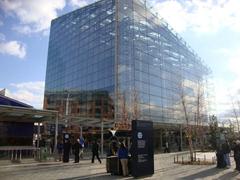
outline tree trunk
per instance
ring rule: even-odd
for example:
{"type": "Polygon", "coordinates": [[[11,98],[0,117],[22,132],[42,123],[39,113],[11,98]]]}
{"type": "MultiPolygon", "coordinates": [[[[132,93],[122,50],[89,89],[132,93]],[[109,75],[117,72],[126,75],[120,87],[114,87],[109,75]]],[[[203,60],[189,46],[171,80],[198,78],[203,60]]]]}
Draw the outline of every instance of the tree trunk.
{"type": "Polygon", "coordinates": [[[193,151],[192,138],[192,134],[191,127],[189,123],[189,120],[187,112],[186,107],[185,101],[183,95],[182,96],[182,103],[184,111],[185,118],[187,123],[186,133],[188,140],[190,155],[191,162],[193,162],[194,158],[193,160],[193,151]]]}

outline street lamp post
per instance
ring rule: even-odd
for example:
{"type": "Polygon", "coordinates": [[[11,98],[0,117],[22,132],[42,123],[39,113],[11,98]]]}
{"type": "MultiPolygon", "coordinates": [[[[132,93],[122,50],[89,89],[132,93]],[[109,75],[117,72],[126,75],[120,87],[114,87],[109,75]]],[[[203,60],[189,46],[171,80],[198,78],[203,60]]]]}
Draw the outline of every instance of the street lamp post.
{"type": "Polygon", "coordinates": [[[55,161],[57,158],[57,148],[58,134],[58,114],[57,112],[55,123],[55,136],[54,147],[55,161]]]}
{"type": "Polygon", "coordinates": [[[182,140],[183,142],[183,134],[182,129],[182,125],[180,125],[180,151],[182,151],[183,144],[182,140]]]}
{"type": "Polygon", "coordinates": [[[66,109],[65,116],[66,114],[65,124],[66,122],[65,127],[68,127],[68,122],[69,124],[68,120],[69,110],[69,97],[70,95],[68,91],[66,91],[67,93],[66,105],[66,109]]]}
{"type": "Polygon", "coordinates": [[[103,119],[101,119],[101,155],[103,158],[103,145],[104,141],[103,132],[103,119]]]}

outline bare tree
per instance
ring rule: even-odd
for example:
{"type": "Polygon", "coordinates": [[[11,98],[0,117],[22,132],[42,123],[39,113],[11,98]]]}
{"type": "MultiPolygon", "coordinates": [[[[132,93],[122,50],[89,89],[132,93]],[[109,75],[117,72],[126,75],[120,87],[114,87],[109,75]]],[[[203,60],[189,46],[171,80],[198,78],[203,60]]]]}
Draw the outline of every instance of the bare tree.
{"type": "Polygon", "coordinates": [[[136,120],[140,118],[139,102],[139,95],[137,91],[136,90],[135,88],[132,92],[132,97],[131,95],[132,99],[132,109],[133,107],[132,112],[132,120],[136,120]]]}
{"type": "Polygon", "coordinates": [[[196,123],[195,130],[196,140],[199,140],[201,150],[203,151],[204,147],[204,138],[205,133],[204,129],[205,117],[207,117],[203,114],[206,114],[205,103],[205,95],[204,86],[202,82],[198,81],[197,85],[196,100],[196,123]]]}
{"type": "Polygon", "coordinates": [[[205,98],[204,85],[202,81],[195,82],[187,82],[183,81],[180,86],[180,97],[181,105],[183,110],[185,123],[185,133],[188,141],[188,145],[190,153],[190,158],[192,162],[194,159],[194,154],[193,137],[197,141],[199,141],[202,150],[204,147],[204,125],[206,112],[205,105],[205,98]],[[187,89],[191,89],[190,93],[187,89]]]}
{"type": "Polygon", "coordinates": [[[138,119],[140,118],[139,101],[139,97],[138,93],[134,88],[128,95],[128,99],[127,101],[126,93],[119,95],[119,110],[121,114],[118,115],[120,116],[119,118],[115,124],[115,128],[119,129],[120,130],[131,130],[131,121],[134,120],[138,119]]]}
{"type": "Polygon", "coordinates": [[[182,82],[180,87],[181,95],[180,93],[180,98],[184,113],[184,117],[186,122],[186,125],[185,130],[186,136],[188,140],[189,149],[190,153],[190,157],[191,161],[195,160],[193,159],[194,155],[193,157],[194,150],[193,152],[192,134],[193,136],[192,126],[190,124],[190,119],[189,115],[190,116],[187,109],[187,97],[184,91],[184,83],[182,82]]]}
{"type": "Polygon", "coordinates": [[[119,100],[118,104],[118,108],[120,112],[120,114],[118,114],[118,118],[116,123],[115,121],[115,128],[119,130],[131,130],[131,121],[128,108],[127,104],[126,95],[124,92],[123,94],[119,95],[118,102],[119,100]]]}
{"type": "Polygon", "coordinates": [[[239,116],[240,106],[240,104],[238,100],[234,102],[233,96],[230,95],[231,99],[232,107],[233,115],[235,119],[236,120],[238,133],[240,132],[239,116]],[[237,108],[235,104],[237,104],[238,108],[237,108]]]}

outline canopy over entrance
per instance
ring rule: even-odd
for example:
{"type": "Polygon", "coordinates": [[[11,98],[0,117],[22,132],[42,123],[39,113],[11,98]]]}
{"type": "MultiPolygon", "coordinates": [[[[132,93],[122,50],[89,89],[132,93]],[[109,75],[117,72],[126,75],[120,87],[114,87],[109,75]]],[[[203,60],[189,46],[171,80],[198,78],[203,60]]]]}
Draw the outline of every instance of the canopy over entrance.
{"type": "Polygon", "coordinates": [[[0,121],[3,122],[13,122],[11,121],[18,122],[33,122],[55,121],[57,117],[57,111],[43,110],[33,109],[35,108],[20,107],[12,106],[0,105],[0,121]]]}

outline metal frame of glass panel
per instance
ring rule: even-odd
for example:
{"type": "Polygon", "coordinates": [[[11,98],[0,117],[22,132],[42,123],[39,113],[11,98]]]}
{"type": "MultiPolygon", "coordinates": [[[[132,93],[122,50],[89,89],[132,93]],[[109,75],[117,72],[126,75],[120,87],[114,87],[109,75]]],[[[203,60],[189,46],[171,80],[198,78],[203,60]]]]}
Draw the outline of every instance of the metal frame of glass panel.
{"type": "MultiPolygon", "coordinates": [[[[181,107],[180,98],[180,92],[184,91],[188,101],[189,113],[193,122],[196,109],[195,105],[197,88],[201,85],[204,89],[206,77],[209,73],[209,69],[205,66],[201,60],[182,39],[179,35],[175,34],[166,22],[154,15],[147,6],[144,1],[134,0],[102,0],[82,8],[69,13],[52,21],[49,44],[46,78],[44,108],[57,110],[65,116],[68,103],[71,115],[82,118],[105,119],[116,121],[123,119],[122,104],[126,104],[126,107],[129,121],[134,118],[134,108],[137,107],[138,111],[138,119],[151,120],[158,123],[182,124],[184,119],[181,107]]],[[[208,113],[205,106],[201,115],[204,116],[208,113]]]]}

